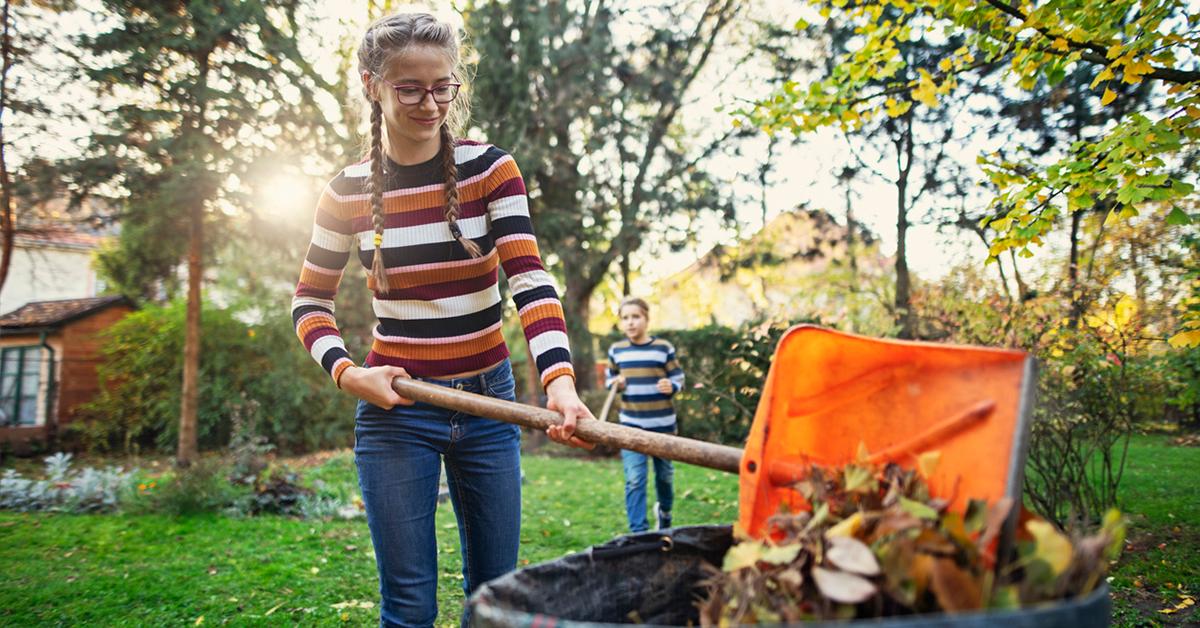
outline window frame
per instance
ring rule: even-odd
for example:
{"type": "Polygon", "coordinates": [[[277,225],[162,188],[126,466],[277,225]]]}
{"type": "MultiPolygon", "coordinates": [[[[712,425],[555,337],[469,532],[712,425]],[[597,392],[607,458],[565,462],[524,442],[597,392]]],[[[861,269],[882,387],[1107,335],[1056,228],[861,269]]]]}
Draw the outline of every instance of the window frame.
{"type": "Polygon", "coordinates": [[[43,349],[42,345],[35,344],[31,345],[16,345],[0,347],[0,386],[4,379],[11,376],[14,380],[12,396],[5,396],[0,388],[0,409],[11,401],[13,410],[12,416],[1,417],[0,427],[34,427],[39,425],[39,412],[40,390],[42,386],[42,362],[40,354],[34,362],[34,370],[26,371],[28,352],[40,353],[43,349]],[[26,402],[33,405],[33,421],[28,423],[21,423],[22,409],[26,402]],[[28,395],[24,389],[24,380],[29,373],[34,373],[36,377],[32,396],[28,395]],[[10,355],[16,353],[16,371],[11,373],[5,371],[10,355]]]}

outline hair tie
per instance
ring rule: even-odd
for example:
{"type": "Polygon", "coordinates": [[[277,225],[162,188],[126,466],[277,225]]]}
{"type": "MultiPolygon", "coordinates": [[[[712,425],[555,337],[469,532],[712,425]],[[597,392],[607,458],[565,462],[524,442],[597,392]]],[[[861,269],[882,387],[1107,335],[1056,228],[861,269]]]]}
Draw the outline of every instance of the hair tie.
{"type": "Polygon", "coordinates": [[[383,237],[383,233],[374,233],[374,244],[375,248],[380,248],[382,244],[383,237]]]}
{"type": "Polygon", "coordinates": [[[457,240],[463,237],[460,227],[455,222],[451,222],[448,226],[453,237],[457,240]]]}

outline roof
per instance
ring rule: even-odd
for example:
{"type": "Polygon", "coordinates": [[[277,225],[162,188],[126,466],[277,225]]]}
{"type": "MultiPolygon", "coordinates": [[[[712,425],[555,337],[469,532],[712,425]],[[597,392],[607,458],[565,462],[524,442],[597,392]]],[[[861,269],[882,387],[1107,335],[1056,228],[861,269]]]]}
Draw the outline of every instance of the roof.
{"type": "Polygon", "coordinates": [[[4,315],[0,316],[0,330],[20,330],[34,328],[56,327],[65,323],[94,314],[111,306],[120,304],[131,306],[130,300],[122,296],[101,297],[32,302],[4,315]]]}
{"type": "Polygon", "coordinates": [[[74,230],[63,227],[53,227],[53,228],[25,231],[18,231],[15,235],[15,244],[19,246],[34,247],[57,247],[89,250],[97,248],[104,239],[101,235],[74,230]]]}

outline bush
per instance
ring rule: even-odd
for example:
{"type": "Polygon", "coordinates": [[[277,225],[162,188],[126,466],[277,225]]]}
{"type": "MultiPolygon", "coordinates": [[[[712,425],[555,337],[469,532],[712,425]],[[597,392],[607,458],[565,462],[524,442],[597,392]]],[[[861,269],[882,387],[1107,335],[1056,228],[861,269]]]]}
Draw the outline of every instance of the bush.
{"type": "MultiPolygon", "coordinates": [[[[736,328],[714,325],[688,330],[666,330],[654,332],[655,336],[668,340],[675,346],[677,357],[685,373],[685,386],[673,399],[678,421],[679,433],[690,438],[736,446],[743,444],[749,432],[776,345],[786,330],[795,324],[815,321],[795,321],[768,320],[744,324],[736,328]]],[[[612,334],[602,340],[604,349],[624,336],[612,334]]],[[[590,407],[597,412],[603,401],[602,395],[590,407]]]]}
{"type": "Polygon", "coordinates": [[[147,500],[144,507],[153,512],[177,516],[219,512],[235,503],[249,491],[237,486],[228,481],[229,467],[221,458],[206,457],[186,468],[176,470],[159,478],[157,490],[146,494],[147,500]]]}
{"type": "MultiPolygon", "coordinates": [[[[285,451],[301,451],[345,445],[352,434],[353,400],[336,392],[324,371],[310,359],[296,340],[289,317],[284,312],[256,326],[243,323],[230,311],[206,306],[202,316],[201,367],[197,434],[202,449],[222,448],[231,439],[233,414],[240,412],[257,427],[254,435],[265,437],[285,451]]],[[[126,317],[107,331],[103,352],[105,360],[98,369],[103,392],[83,408],[80,438],[86,448],[134,453],[145,450],[173,451],[176,443],[180,399],[185,311],[185,302],[178,300],[165,306],[149,306],[126,317]]]]}
{"type": "Polygon", "coordinates": [[[22,511],[42,510],[79,513],[112,511],[118,507],[124,495],[130,491],[133,473],[110,467],[102,470],[86,467],[76,472],[70,469],[72,455],[59,453],[45,458],[47,479],[43,480],[33,480],[25,479],[13,469],[6,470],[0,481],[0,508],[22,511]]]}

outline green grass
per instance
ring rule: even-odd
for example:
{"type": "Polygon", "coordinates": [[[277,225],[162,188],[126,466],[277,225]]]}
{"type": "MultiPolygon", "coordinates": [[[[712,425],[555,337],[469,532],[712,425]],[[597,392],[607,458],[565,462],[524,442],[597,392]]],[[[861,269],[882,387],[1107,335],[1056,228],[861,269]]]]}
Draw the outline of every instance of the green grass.
{"type": "Polygon", "coordinates": [[[1131,441],[1126,469],[1119,492],[1120,507],[1130,520],[1129,542],[1118,566],[1113,572],[1114,608],[1114,626],[1182,625],[1200,621],[1196,606],[1171,614],[1163,614],[1160,610],[1174,607],[1188,595],[1200,598],[1200,448],[1172,446],[1169,436],[1135,436],[1131,441]]]}
{"type": "MultiPolygon", "coordinates": [[[[239,625],[310,625],[371,624],[377,617],[378,607],[362,608],[361,603],[378,601],[375,566],[366,521],[311,522],[271,516],[238,520],[213,515],[175,518],[156,515],[80,515],[0,513],[0,562],[5,586],[0,589],[0,625],[104,624],[109,625],[191,625],[203,616],[205,625],[227,622],[239,625]]],[[[621,466],[618,460],[526,456],[521,565],[553,559],[625,533],[621,466]]],[[[678,490],[675,520],[681,524],[733,522],[738,508],[736,476],[678,464],[676,478],[678,490]]],[[[447,502],[438,508],[440,625],[456,625],[463,606],[461,567],[454,515],[447,502]]],[[[306,477],[336,488],[357,486],[352,457],[343,453],[308,471],[306,477]]]]}
{"type": "MultiPolygon", "coordinates": [[[[365,521],[312,522],[269,516],[240,520],[214,516],[171,518],[158,515],[84,515],[0,513],[0,624],[7,625],[194,625],[201,616],[204,624],[263,625],[370,625],[377,617],[377,596],[376,573],[365,521]]],[[[1196,621],[1195,611],[1164,615],[1157,611],[1175,604],[1183,593],[1200,593],[1200,483],[1195,479],[1200,466],[1200,448],[1169,447],[1165,437],[1138,436],[1134,439],[1121,492],[1122,508],[1131,517],[1131,546],[1113,574],[1115,625],[1142,626],[1196,621]]],[[[617,459],[562,458],[526,455],[521,565],[551,560],[625,534],[622,472],[617,459]]],[[[675,524],[732,523],[737,517],[737,477],[677,463],[675,524]]],[[[456,526],[448,503],[438,509],[440,625],[455,626],[463,603],[456,526]]],[[[352,455],[343,452],[304,472],[305,477],[352,496],[356,482],[352,455]]]]}

